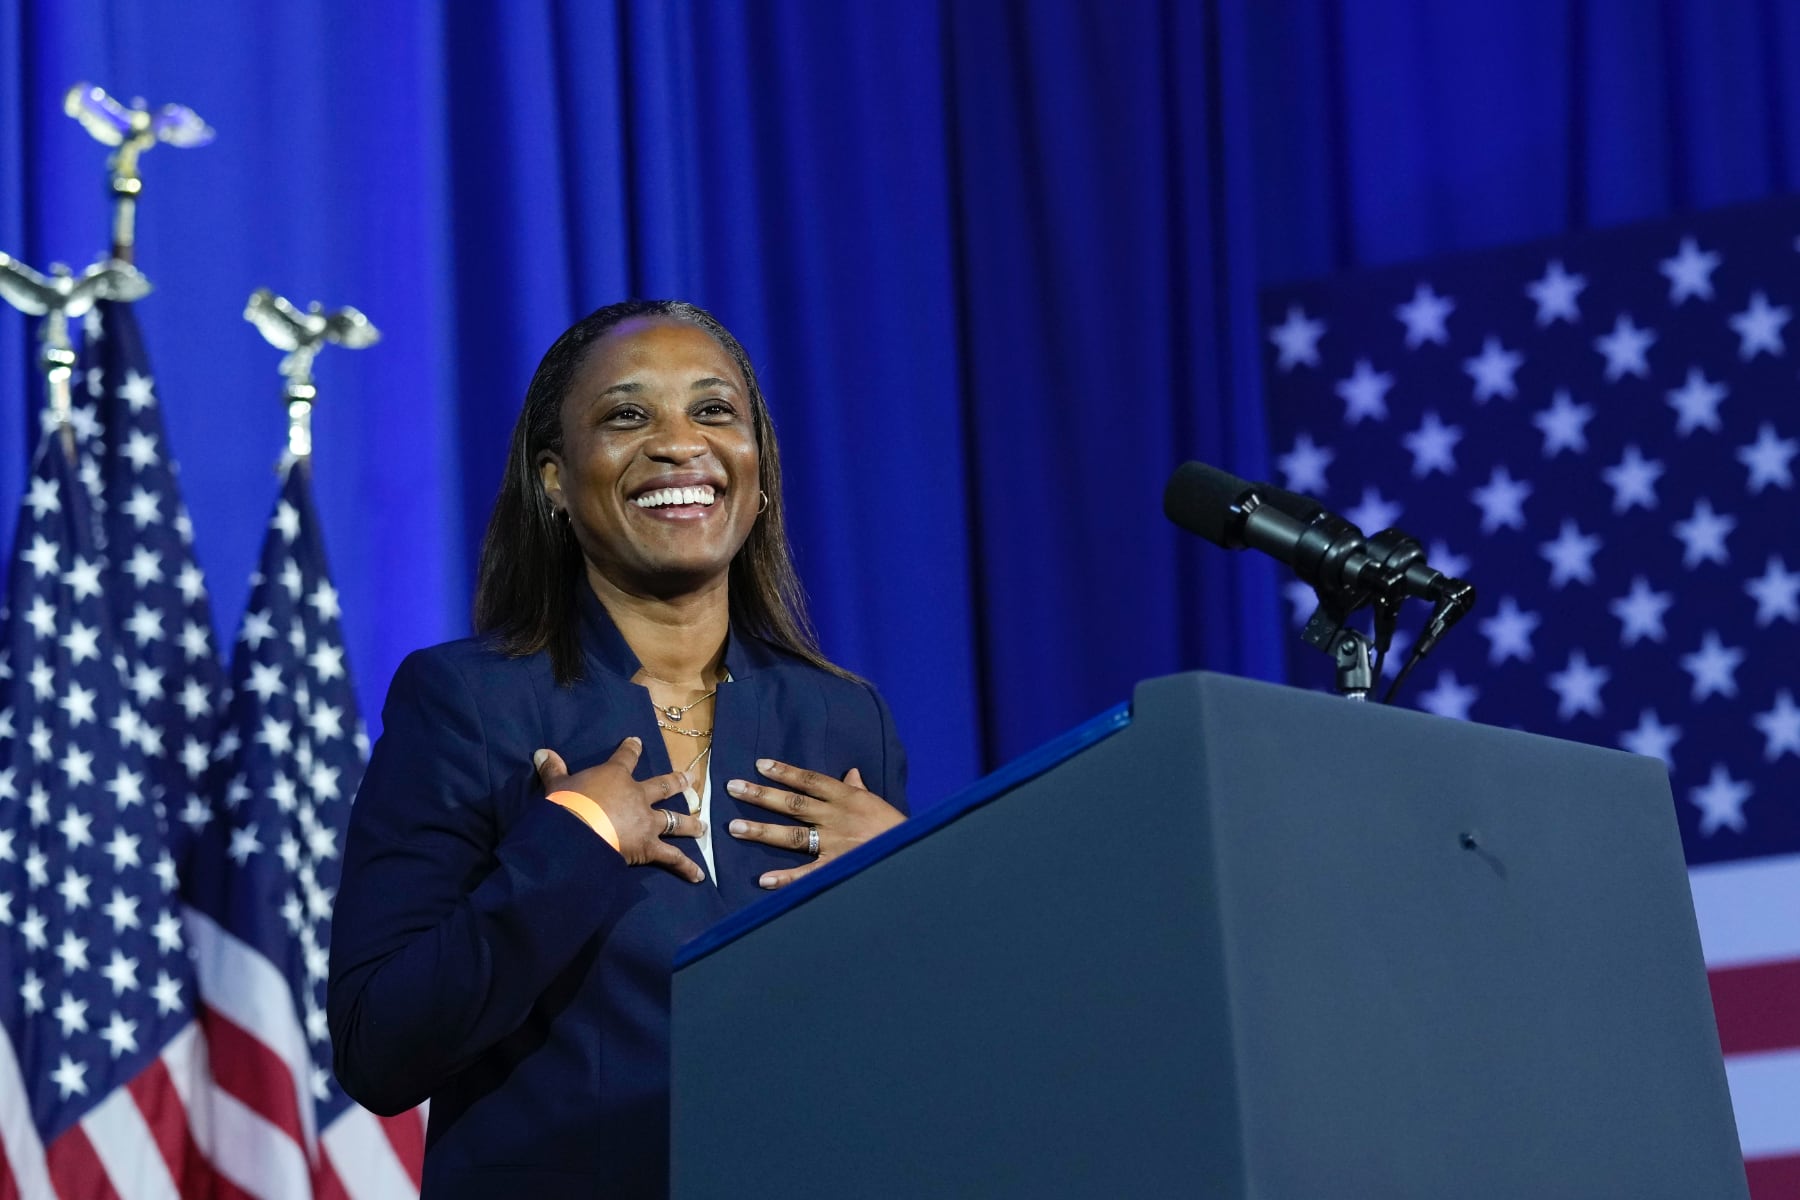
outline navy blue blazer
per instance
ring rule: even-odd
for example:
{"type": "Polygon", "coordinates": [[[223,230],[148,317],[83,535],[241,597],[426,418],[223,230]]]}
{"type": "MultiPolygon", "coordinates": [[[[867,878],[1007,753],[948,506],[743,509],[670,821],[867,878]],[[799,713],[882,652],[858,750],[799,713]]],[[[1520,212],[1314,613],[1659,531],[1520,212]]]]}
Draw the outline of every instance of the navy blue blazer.
{"type": "MultiPolygon", "coordinates": [[[[646,690],[628,681],[640,664],[588,588],[582,587],[583,680],[558,688],[546,654],[510,659],[479,638],[415,652],[397,670],[384,711],[384,729],[352,809],[332,935],[328,1009],[338,1078],[351,1097],[385,1115],[431,1100],[423,1189],[426,1198],[651,1196],[667,1192],[670,975],[675,948],[760,895],[760,873],[803,863],[804,854],[731,838],[725,827],[734,816],[776,823],[785,818],[737,801],[722,786],[728,778],[757,779],[755,759],[769,757],[841,777],[854,765],[871,789],[904,811],[905,761],[888,709],[872,687],[822,671],[757,639],[732,633],[725,659],[731,677],[716,697],[712,805],[717,883],[688,884],[658,866],[631,867],[572,813],[546,800],[530,758],[540,746],[558,751],[573,772],[604,760],[628,734],[644,742],[639,778],[671,771],[646,690]]],[[[705,868],[691,839],[673,840],[705,868]]],[[[686,810],[681,795],[661,805],[686,810]]],[[[756,1037],[792,1031],[745,1030],[756,1037]]]]}

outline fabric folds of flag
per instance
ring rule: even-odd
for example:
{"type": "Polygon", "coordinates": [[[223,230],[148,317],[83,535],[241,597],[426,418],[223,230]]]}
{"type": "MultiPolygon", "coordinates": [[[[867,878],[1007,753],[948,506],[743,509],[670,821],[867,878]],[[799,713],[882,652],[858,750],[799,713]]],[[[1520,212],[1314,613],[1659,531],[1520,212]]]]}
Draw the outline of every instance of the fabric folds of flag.
{"type": "Polygon", "coordinates": [[[341,841],[368,751],[347,667],[337,605],[311,495],[305,459],[288,463],[234,651],[230,708],[219,738],[219,818],[202,830],[191,862],[189,930],[197,951],[203,1015],[220,1105],[240,1137],[217,1163],[221,1173],[255,1197],[416,1197],[423,1145],[422,1113],[380,1119],[351,1103],[333,1079],[325,1006],[330,919],[341,863],[341,841]]]}
{"type": "Polygon", "coordinates": [[[127,665],[127,686],[144,721],[139,740],[152,770],[153,788],[169,812],[171,850],[184,877],[193,836],[213,818],[211,769],[219,717],[229,700],[204,577],[194,557],[191,522],[178,485],[178,468],[169,449],[153,374],[132,304],[100,302],[84,320],[83,379],[91,404],[88,429],[103,502],[99,531],[108,588],[127,665]]]}
{"type": "MultiPolygon", "coordinates": [[[[1800,202],[1786,201],[1285,288],[1265,296],[1272,440],[1285,487],[1315,495],[1369,532],[1396,524],[1426,541],[1433,566],[1477,583],[1482,602],[1415,675],[1410,702],[1441,715],[1517,727],[1662,758],[1670,773],[1743,1151],[1756,1200],[1800,1195],[1800,790],[1800,490],[1794,477],[1800,442],[1791,323],[1800,303],[1800,202]]],[[[1326,683],[1330,664],[1297,650],[1288,673],[1295,682],[1326,683]]],[[[1291,590],[1298,622],[1314,597],[1303,584],[1291,590]]]]}
{"type": "Polygon", "coordinates": [[[219,1195],[208,1161],[212,1140],[205,1118],[206,1058],[194,1017],[195,986],[176,895],[176,877],[143,751],[145,721],[124,678],[87,489],[59,433],[50,432],[38,449],[17,527],[4,632],[4,671],[0,681],[0,963],[0,1195],[32,1199],[219,1195]]]}

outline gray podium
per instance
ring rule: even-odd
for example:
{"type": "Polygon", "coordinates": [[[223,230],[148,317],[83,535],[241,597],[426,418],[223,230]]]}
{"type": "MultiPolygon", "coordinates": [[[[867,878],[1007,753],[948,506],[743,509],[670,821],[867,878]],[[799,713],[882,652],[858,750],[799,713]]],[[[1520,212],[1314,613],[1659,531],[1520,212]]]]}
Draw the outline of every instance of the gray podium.
{"type": "Polygon", "coordinates": [[[674,981],[672,1186],[674,1197],[909,1197],[1602,1198],[1693,1200],[1747,1195],[1668,785],[1659,763],[1617,752],[1219,676],[1195,673],[1144,682],[1132,702],[727,923],[683,950],[674,981]]]}

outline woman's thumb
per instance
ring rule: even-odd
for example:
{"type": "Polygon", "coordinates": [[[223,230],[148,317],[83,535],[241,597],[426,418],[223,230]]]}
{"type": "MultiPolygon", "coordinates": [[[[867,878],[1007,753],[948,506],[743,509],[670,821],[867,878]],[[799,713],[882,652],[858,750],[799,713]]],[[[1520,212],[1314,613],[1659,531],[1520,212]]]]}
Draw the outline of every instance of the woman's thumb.
{"type": "Polygon", "coordinates": [[[551,786],[552,782],[566,777],[567,771],[565,763],[556,752],[548,749],[538,749],[533,756],[534,766],[540,779],[548,790],[555,790],[551,786]]]}

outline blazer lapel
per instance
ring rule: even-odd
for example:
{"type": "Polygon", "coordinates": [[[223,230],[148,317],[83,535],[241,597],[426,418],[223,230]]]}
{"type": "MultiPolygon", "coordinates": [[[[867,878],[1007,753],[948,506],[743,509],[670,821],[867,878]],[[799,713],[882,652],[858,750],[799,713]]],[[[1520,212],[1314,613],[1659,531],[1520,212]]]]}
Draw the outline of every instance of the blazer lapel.
{"type": "Polygon", "coordinates": [[[757,882],[763,872],[781,864],[772,861],[767,846],[733,837],[727,828],[731,819],[765,820],[769,815],[767,811],[733,798],[724,786],[732,778],[756,779],[755,760],[764,739],[762,733],[763,710],[760,681],[754,673],[721,684],[715,710],[715,790],[712,800],[715,859],[718,863],[720,892],[730,910],[741,908],[764,894],[757,882]]]}

